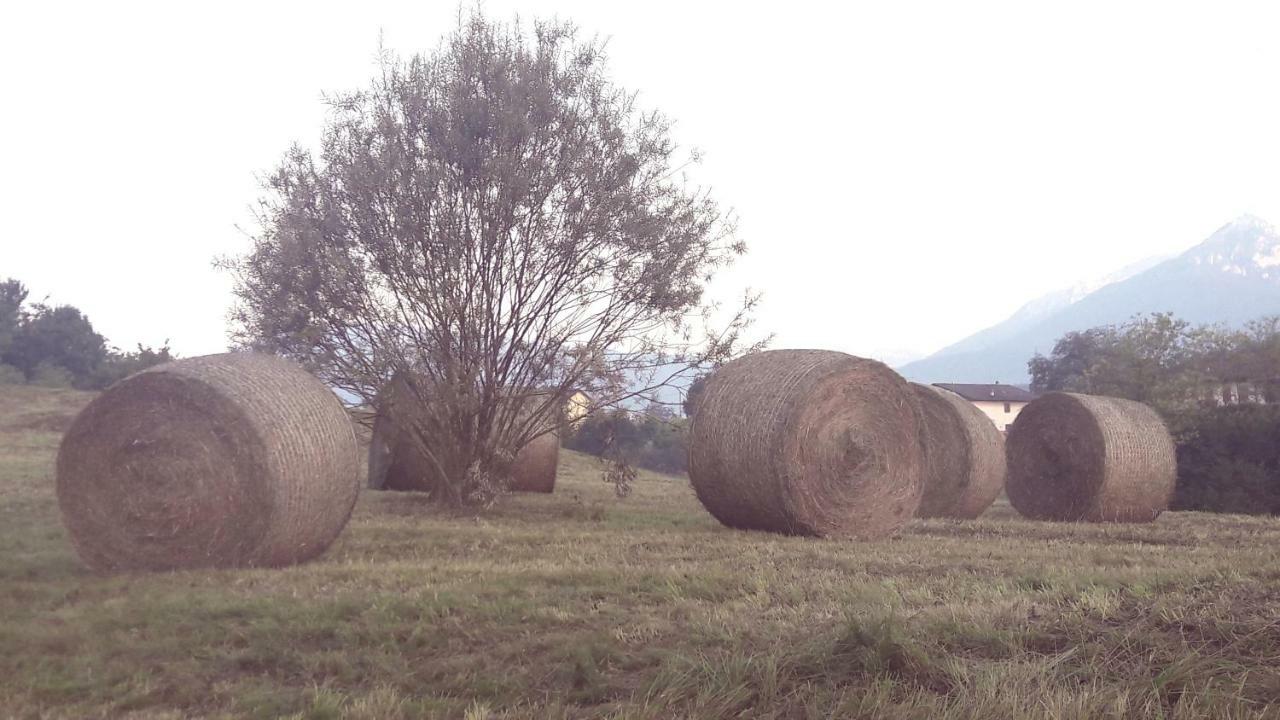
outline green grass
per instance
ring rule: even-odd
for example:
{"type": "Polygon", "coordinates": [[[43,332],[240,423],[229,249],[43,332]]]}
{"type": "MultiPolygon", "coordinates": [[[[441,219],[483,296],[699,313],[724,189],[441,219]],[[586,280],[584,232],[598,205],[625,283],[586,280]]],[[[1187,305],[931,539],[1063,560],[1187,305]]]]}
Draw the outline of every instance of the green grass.
{"type": "Polygon", "coordinates": [[[1061,525],[1023,521],[1002,503],[977,522],[920,521],[893,539],[868,544],[792,538],[723,529],[702,510],[684,480],[643,473],[632,497],[616,501],[591,458],[565,452],[556,495],[507,497],[494,511],[478,515],[441,512],[412,495],[366,492],[338,544],[316,562],[289,569],[96,576],[80,565],[59,522],[51,475],[59,434],[86,394],[3,387],[0,398],[0,717],[610,718],[1229,718],[1280,717],[1280,520],[1170,512],[1151,525],[1061,525]]]}

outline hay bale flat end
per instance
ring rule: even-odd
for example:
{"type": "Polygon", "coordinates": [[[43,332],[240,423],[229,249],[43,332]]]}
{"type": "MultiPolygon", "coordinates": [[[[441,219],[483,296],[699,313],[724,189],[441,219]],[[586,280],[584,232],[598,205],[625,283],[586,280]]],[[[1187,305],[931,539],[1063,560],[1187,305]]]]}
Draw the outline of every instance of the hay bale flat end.
{"type": "Polygon", "coordinates": [[[817,350],[774,350],[747,355],[723,366],[708,378],[691,426],[689,476],[699,499],[711,514],[727,526],[792,534],[871,539],[887,536],[902,527],[915,513],[921,497],[920,407],[907,382],[883,364],[837,352],[817,350]]]}
{"type": "Polygon", "coordinates": [[[350,518],[358,491],[359,452],[352,423],[334,393],[298,365],[278,358],[250,353],[230,353],[172,361],[146,370],[114,384],[82,410],[63,439],[57,458],[57,495],[65,524],[80,555],[90,566],[102,570],[154,570],[207,567],[279,566],[307,560],[326,550],[350,518]]]}
{"type": "Polygon", "coordinates": [[[1050,393],[1025,406],[1009,432],[1007,453],[1009,469],[1007,493],[1011,503],[1022,515],[1033,519],[1104,522],[1150,522],[1167,509],[1175,487],[1176,461],[1174,442],[1158,414],[1147,405],[1123,399],[1064,393],[1050,393]]]}

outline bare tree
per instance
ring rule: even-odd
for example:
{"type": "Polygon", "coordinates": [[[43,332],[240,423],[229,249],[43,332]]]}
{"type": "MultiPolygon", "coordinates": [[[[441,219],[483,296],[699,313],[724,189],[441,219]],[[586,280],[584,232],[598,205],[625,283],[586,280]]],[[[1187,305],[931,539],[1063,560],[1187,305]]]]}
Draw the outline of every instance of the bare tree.
{"type": "Polygon", "coordinates": [[[404,373],[428,417],[414,425],[422,447],[447,481],[440,498],[451,503],[473,502],[501,480],[503,459],[548,427],[572,390],[587,390],[594,408],[655,399],[659,389],[739,351],[757,295],[747,292],[737,308],[718,308],[703,296],[707,281],[746,247],[736,239],[733,222],[705,190],[691,185],[682,172],[696,158],[678,149],[665,116],[640,110],[635,96],[610,83],[601,42],[579,40],[575,27],[558,22],[498,24],[475,11],[430,54],[403,59],[384,53],[379,74],[368,89],[329,98],[331,115],[317,156],[295,145],[269,179],[251,252],[220,262],[235,274],[238,302],[232,313],[236,343],[297,358],[333,385],[372,403],[393,373],[404,373]]]}

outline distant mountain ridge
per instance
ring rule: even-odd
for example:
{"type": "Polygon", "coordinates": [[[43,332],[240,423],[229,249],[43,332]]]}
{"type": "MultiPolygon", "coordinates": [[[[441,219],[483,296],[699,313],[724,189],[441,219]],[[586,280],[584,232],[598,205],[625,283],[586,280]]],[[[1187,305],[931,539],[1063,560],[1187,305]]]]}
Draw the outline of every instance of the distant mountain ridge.
{"type": "Polygon", "coordinates": [[[1037,352],[1047,354],[1061,335],[1097,326],[1120,323],[1139,313],[1170,312],[1193,323],[1224,323],[1235,326],[1268,314],[1280,314],[1280,235],[1268,222],[1253,216],[1244,216],[1219,229],[1205,241],[1176,257],[1144,260],[1103,278],[1051,293],[1026,304],[1005,321],[977,333],[920,360],[905,364],[899,369],[907,378],[921,382],[1001,382],[1021,385],[1029,380],[1025,363],[1037,352]]]}
{"type": "Polygon", "coordinates": [[[1167,256],[1149,258],[1135,263],[1105,276],[1080,282],[1075,285],[1048,294],[1027,303],[1006,320],[999,324],[983,330],[932,354],[930,358],[974,352],[1008,339],[1078,302],[1102,287],[1126,280],[1166,260],[1167,256]]]}

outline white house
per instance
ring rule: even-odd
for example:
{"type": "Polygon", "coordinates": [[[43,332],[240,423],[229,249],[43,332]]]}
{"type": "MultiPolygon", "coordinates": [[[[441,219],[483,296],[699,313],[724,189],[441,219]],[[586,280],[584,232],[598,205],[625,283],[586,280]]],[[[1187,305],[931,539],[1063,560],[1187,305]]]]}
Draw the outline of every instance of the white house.
{"type": "Polygon", "coordinates": [[[1002,432],[1007,432],[1023,407],[1038,396],[1017,386],[998,384],[977,384],[935,383],[934,386],[954,393],[969,401],[985,413],[1002,432]]]}

